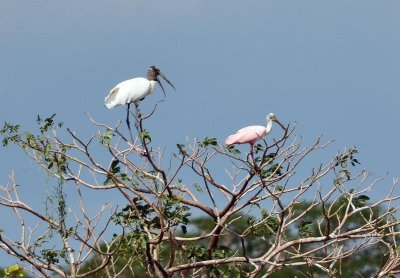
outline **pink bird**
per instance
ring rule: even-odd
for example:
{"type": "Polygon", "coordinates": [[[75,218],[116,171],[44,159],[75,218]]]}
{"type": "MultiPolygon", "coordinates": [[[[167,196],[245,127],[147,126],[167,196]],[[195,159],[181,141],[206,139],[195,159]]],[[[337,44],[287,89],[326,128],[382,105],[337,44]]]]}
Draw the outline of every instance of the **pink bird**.
{"type": "Polygon", "coordinates": [[[250,144],[252,148],[256,142],[264,137],[270,133],[272,128],[272,123],[273,121],[277,121],[276,117],[274,113],[269,113],[267,116],[266,121],[267,119],[267,125],[265,126],[255,125],[257,126],[248,126],[243,128],[239,130],[234,134],[229,136],[225,139],[225,143],[228,147],[229,146],[236,144],[250,144]]]}

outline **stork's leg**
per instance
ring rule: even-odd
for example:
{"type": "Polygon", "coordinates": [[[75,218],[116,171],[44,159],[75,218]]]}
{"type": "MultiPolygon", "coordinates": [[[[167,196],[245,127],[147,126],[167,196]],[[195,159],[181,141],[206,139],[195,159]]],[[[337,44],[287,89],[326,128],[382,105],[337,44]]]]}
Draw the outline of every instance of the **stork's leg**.
{"type": "Polygon", "coordinates": [[[134,102],[136,110],[135,119],[135,126],[138,131],[139,131],[139,126],[141,115],[139,108],[139,106],[137,102],[134,102]]]}
{"type": "Polygon", "coordinates": [[[128,103],[127,108],[127,114],[126,121],[129,131],[130,129],[130,122],[129,118],[130,110],[130,103],[128,103]]]}
{"type": "Polygon", "coordinates": [[[133,142],[133,137],[130,125],[129,114],[130,116],[130,103],[128,103],[127,108],[127,114],[126,121],[128,128],[130,137],[132,142],[133,142]]]}

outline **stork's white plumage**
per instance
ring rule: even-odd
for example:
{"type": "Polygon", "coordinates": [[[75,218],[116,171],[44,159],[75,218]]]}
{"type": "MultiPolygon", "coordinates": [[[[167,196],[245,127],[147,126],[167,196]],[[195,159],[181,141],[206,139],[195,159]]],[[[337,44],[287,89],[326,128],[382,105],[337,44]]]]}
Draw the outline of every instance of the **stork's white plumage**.
{"type": "Polygon", "coordinates": [[[137,77],[132,79],[121,82],[112,89],[109,94],[105,99],[105,106],[110,109],[117,106],[122,105],[128,104],[132,102],[137,102],[144,99],[148,95],[155,91],[156,84],[156,80],[149,80],[145,78],[141,77],[137,77]]]}
{"type": "Polygon", "coordinates": [[[160,76],[175,90],[174,86],[160,70],[154,66],[150,66],[147,72],[147,78],[139,77],[124,81],[115,86],[113,89],[111,89],[108,95],[105,99],[105,106],[110,109],[117,106],[127,104],[127,116],[126,121],[130,130],[129,114],[130,104],[133,102],[138,109],[138,103],[144,99],[148,95],[154,92],[156,87],[157,82],[163,90],[164,95],[166,95],[164,88],[158,77],[160,76]]]}
{"type": "Polygon", "coordinates": [[[175,90],[174,86],[160,70],[154,66],[150,66],[147,72],[147,78],[139,77],[124,81],[115,86],[112,90],[111,88],[109,95],[105,99],[105,106],[110,109],[116,106],[128,104],[128,105],[133,102],[136,104],[154,91],[156,86],[156,82],[160,85],[165,95],[165,91],[158,77],[160,76],[175,90]]]}

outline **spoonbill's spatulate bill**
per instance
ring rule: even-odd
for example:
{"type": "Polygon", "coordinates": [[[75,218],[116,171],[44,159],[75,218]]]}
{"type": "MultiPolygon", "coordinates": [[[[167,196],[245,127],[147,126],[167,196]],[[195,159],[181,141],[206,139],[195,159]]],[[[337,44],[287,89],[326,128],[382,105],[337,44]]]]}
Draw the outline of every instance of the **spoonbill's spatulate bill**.
{"type": "Polygon", "coordinates": [[[225,144],[229,146],[236,144],[249,144],[252,146],[259,140],[261,139],[270,133],[272,128],[272,123],[273,121],[277,121],[276,117],[274,113],[269,113],[267,116],[267,125],[265,126],[256,125],[254,126],[248,126],[243,128],[239,130],[234,134],[227,137],[225,141],[225,144]]]}
{"type": "Polygon", "coordinates": [[[120,83],[110,90],[109,94],[105,99],[105,106],[110,109],[117,106],[127,104],[127,117],[126,121],[130,130],[129,119],[129,114],[130,104],[133,102],[137,108],[139,102],[143,100],[146,96],[154,92],[157,82],[163,90],[164,95],[166,95],[164,88],[159,78],[159,76],[161,77],[175,90],[174,86],[160,70],[154,66],[150,66],[147,72],[147,78],[139,77],[127,80],[120,83]]]}

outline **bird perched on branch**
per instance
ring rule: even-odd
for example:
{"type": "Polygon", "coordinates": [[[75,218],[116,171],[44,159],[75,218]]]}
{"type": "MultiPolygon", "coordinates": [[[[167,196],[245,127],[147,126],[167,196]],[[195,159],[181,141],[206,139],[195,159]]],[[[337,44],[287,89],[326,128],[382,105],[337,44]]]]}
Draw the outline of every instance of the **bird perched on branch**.
{"type": "Polygon", "coordinates": [[[257,125],[245,127],[239,130],[235,134],[228,136],[225,140],[225,144],[229,146],[236,144],[250,144],[252,148],[256,142],[264,137],[270,133],[272,128],[273,121],[277,122],[281,125],[277,119],[274,113],[269,113],[266,118],[267,122],[266,126],[257,125]]]}
{"type": "Polygon", "coordinates": [[[110,91],[108,95],[105,99],[105,106],[110,109],[120,105],[124,105],[127,104],[127,116],[126,120],[129,130],[130,128],[129,116],[130,110],[130,104],[133,102],[138,110],[138,103],[144,99],[148,95],[154,92],[156,87],[156,83],[158,83],[162,89],[165,97],[166,94],[163,86],[159,78],[159,76],[161,77],[175,90],[174,86],[160,70],[156,66],[152,66],[148,68],[147,74],[147,78],[142,77],[138,77],[121,82],[112,89],[110,91]]]}

